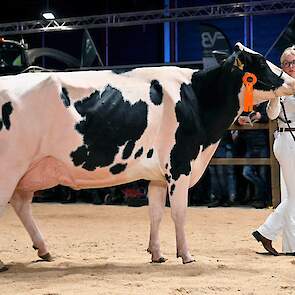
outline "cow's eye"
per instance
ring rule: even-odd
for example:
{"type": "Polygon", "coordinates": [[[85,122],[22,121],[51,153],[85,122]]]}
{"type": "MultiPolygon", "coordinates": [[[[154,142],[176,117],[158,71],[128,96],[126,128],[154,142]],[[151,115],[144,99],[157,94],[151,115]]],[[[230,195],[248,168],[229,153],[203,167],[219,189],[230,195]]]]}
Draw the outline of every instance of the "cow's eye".
{"type": "Polygon", "coordinates": [[[259,65],[261,68],[265,68],[267,65],[265,60],[261,60],[259,61],[259,65]]]}

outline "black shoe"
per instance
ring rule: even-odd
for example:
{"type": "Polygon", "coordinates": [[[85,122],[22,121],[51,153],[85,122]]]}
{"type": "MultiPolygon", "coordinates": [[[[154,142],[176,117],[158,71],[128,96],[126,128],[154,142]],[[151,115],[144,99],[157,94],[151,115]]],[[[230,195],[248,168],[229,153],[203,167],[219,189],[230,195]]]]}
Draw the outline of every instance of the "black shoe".
{"type": "Polygon", "coordinates": [[[272,240],[268,239],[262,235],[257,231],[254,231],[252,234],[255,239],[259,242],[261,242],[263,246],[270,254],[275,256],[279,256],[279,254],[272,246],[272,240]]]}
{"type": "Polygon", "coordinates": [[[220,200],[216,200],[212,202],[207,205],[209,207],[207,208],[212,208],[222,206],[222,202],[220,200]]]}
{"type": "Polygon", "coordinates": [[[62,204],[75,203],[76,203],[77,200],[75,196],[72,196],[70,193],[68,196],[64,197],[61,201],[62,204]]]}
{"type": "Polygon", "coordinates": [[[226,201],[222,202],[221,206],[224,207],[231,207],[233,204],[233,202],[228,200],[229,201],[226,201]]]}
{"type": "Polygon", "coordinates": [[[255,201],[251,204],[252,206],[253,207],[257,209],[261,209],[266,208],[266,206],[265,202],[261,201],[255,201]]]}

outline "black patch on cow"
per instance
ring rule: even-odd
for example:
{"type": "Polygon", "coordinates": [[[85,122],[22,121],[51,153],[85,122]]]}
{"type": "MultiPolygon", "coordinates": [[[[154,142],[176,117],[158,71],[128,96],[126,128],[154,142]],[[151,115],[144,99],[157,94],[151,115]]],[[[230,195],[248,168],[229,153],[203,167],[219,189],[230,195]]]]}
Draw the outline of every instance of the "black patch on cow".
{"type": "Polygon", "coordinates": [[[181,174],[188,175],[191,171],[191,161],[197,157],[202,145],[204,149],[213,143],[216,143],[222,136],[224,132],[231,124],[239,109],[239,105],[238,94],[242,85],[242,73],[232,71],[233,60],[230,65],[226,63],[216,68],[207,71],[195,72],[192,77],[191,84],[182,83],[180,91],[181,100],[175,106],[176,117],[179,124],[175,136],[176,142],[170,154],[170,172],[174,180],[177,180],[181,174]]]}
{"type": "Polygon", "coordinates": [[[143,147],[141,147],[136,153],[134,157],[135,159],[139,157],[143,154],[143,147]]]}
{"type": "Polygon", "coordinates": [[[67,89],[64,87],[62,87],[61,98],[63,102],[63,104],[67,107],[71,106],[70,105],[70,98],[69,98],[67,89]]]}
{"type": "Polygon", "coordinates": [[[123,151],[122,158],[123,159],[128,159],[132,153],[135,146],[135,142],[133,141],[128,141],[123,151]]]}
{"type": "Polygon", "coordinates": [[[10,118],[11,113],[12,115],[13,108],[11,102],[6,102],[6,103],[2,105],[2,120],[4,125],[7,130],[9,130],[11,125],[10,118]]]}
{"type": "Polygon", "coordinates": [[[253,54],[249,52],[243,50],[238,53],[236,57],[241,61],[244,66],[243,71],[253,73],[257,76],[257,83],[253,87],[258,90],[262,90],[267,91],[276,89],[284,84],[284,80],[279,77],[274,73],[272,71],[268,65],[265,59],[262,55],[258,54],[253,54]]]}
{"type": "Polygon", "coordinates": [[[189,175],[191,168],[190,161],[196,158],[199,152],[201,143],[205,140],[203,132],[201,127],[200,120],[200,115],[198,114],[198,110],[197,99],[195,95],[191,85],[182,84],[181,89],[181,100],[177,103],[175,108],[177,120],[179,123],[175,136],[176,142],[170,154],[171,166],[170,172],[174,180],[177,180],[181,174],[189,175]]]}
{"type": "Polygon", "coordinates": [[[113,174],[118,174],[125,170],[127,166],[127,164],[119,164],[121,163],[117,164],[113,166],[110,168],[110,172],[113,174]]]}
{"type": "Polygon", "coordinates": [[[171,176],[169,176],[169,175],[165,173],[165,179],[166,179],[169,184],[171,180],[171,176]]]}
{"type": "Polygon", "coordinates": [[[168,166],[168,163],[166,163],[165,167],[167,170],[168,166]]]}
{"type": "Polygon", "coordinates": [[[152,102],[156,105],[160,105],[162,103],[163,97],[163,90],[161,85],[160,84],[158,80],[153,80],[151,81],[150,92],[150,97],[152,102]]]}
{"type": "Polygon", "coordinates": [[[74,105],[76,109],[83,118],[80,122],[76,124],[76,130],[83,135],[84,144],[71,153],[72,160],[76,166],[80,165],[87,170],[92,171],[99,167],[104,167],[112,164],[116,155],[119,151],[119,148],[129,142],[136,142],[142,135],[147,126],[147,114],[148,108],[146,103],[140,100],[133,104],[123,98],[122,93],[117,89],[109,85],[107,85],[103,92],[95,91],[88,97],[75,103],[74,105]]]}
{"type": "Polygon", "coordinates": [[[151,158],[153,154],[153,149],[150,149],[147,154],[147,158],[151,158]]]}
{"type": "MultiPolygon", "coordinates": [[[[79,147],[78,147],[76,151],[75,152],[74,158],[73,156],[72,158],[75,166],[77,166],[82,165],[85,161],[85,160],[87,157],[88,151],[86,146],[84,145],[79,147]]],[[[72,152],[71,156],[73,154],[72,152]]]]}
{"type": "Polygon", "coordinates": [[[112,72],[115,74],[121,74],[132,71],[134,68],[128,68],[130,69],[127,68],[123,69],[125,68],[122,68],[118,69],[112,69],[112,72]]]}
{"type": "Polygon", "coordinates": [[[175,184],[172,184],[170,190],[170,196],[172,196],[174,192],[175,188],[175,184]]]}

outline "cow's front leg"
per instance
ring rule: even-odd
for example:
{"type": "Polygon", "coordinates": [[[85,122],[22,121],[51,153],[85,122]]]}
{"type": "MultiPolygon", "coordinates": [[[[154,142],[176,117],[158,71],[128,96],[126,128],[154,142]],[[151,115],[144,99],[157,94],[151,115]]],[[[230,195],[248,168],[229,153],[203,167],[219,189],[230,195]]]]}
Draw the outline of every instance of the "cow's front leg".
{"type": "Polygon", "coordinates": [[[41,233],[33,217],[32,212],[32,208],[31,204],[33,196],[33,192],[22,192],[16,191],[13,196],[11,200],[11,204],[13,207],[17,215],[20,219],[30,236],[33,243],[33,248],[38,251],[38,256],[46,261],[52,261],[52,257],[48,251],[47,246],[41,233]]]}
{"type": "Polygon", "coordinates": [[[187,209],[188,198],[189,178],[182,176],[178,181],[170,184],[169,191],[169,196],[171,208],[171,215],[173,220],[175,224],[176,237],[177,257],[181,257],[184,264],[190,263],[196,261],[192,257],[189,252],[188,244],[186,239],[185,230],[186,213],[187,209]]]}
{"type": "Polygon", "coordinates": [[[152,262],[157,263],[161,263],[167,261],[162,255],[160,250],[160,246],[159,231],[160,223],[162,219],[165,207],[166,198],[167,190],[167,186],[159,184],[152,182],[150,182],[148,189],[149,208],[150,224],[150,235],[149,246],[147,250],[152,256],[152,262]]]}

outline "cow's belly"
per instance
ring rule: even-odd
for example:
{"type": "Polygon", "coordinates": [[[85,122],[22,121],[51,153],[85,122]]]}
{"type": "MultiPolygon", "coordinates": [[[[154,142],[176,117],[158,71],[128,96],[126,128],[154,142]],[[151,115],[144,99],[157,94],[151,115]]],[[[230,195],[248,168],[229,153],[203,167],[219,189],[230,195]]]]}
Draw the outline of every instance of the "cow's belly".
{"type": "Polygon", "coordinates": [[[30,191],[35,191],[52,187],[59,184],[65,185],[75,189],[94,188],[107,187],[130,182],[141,179],[152,180],[163,182],[165,182],[165,179],[159,167],[158,162],[153,160],[135,161],[129,164],[125,171],[115,175],[110,173],[109,168],[99,168],[94,171],[88,171],[80,167],[68,166],[62,162],[52,157],[46,157],[36,163],[30,168],[18,183],[17,190],[30,191]]]}

